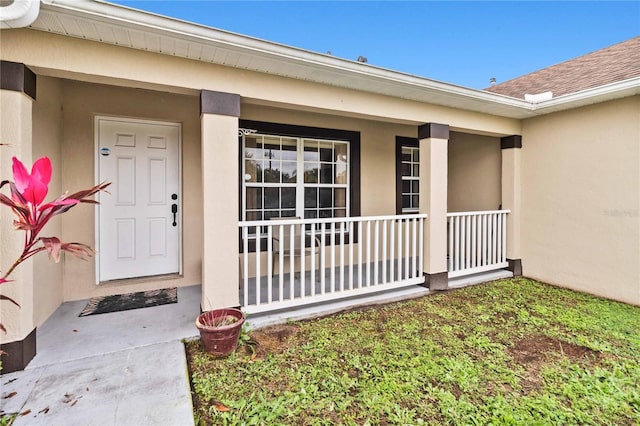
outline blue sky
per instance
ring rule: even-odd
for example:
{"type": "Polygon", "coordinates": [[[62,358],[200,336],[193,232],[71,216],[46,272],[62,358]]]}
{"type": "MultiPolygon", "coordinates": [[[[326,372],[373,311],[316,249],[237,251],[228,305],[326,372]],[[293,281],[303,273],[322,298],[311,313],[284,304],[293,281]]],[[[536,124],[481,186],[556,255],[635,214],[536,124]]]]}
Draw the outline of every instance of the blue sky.
{"type": "Polygon", "coordinates": [[[322,53],[329,51],[335,56],[354,60],[360,55],[365,56],[370,64],[442,81],[480,89],[488,86],[490,76],[501,82],[640,35],[640,2],[501,2],[361,1],[212,1],[137,1],[109,0],[123,5],[242,34],[322,53]]]}

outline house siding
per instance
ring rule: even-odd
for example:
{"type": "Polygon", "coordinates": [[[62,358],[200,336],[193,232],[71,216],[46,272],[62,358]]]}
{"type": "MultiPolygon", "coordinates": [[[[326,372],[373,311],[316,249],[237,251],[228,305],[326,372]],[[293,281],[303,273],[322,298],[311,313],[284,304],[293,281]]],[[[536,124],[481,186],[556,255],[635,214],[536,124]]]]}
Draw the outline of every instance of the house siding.
{"type": "Polygon", "coordinates": [[[523,124],[522,174],[522,258],[524,275],[547,282],[625,302],[640,305],[640,119],[640,95],[623,99],[525,120],[523,124]]]}

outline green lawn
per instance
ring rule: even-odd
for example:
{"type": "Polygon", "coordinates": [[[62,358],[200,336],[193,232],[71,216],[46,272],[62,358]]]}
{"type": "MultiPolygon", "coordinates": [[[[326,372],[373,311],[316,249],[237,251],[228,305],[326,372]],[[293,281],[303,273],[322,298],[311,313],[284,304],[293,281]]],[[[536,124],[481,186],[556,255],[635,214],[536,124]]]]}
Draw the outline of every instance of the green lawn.
{"type": "Polygon", "coordinates": [[[587,424],[640,424],[640,308],[554,287],[524,278],[517,278],[431,295],[412,301],[354,311],[310,321],[298,322],[257,331],[250,334],[259,344],[253,357],[246,347],[225,359],[215,359],[202,352],[199,341],[187,342],[187,348],[194,392],[195,418],[200,424],[329,425],[337,424],[378,425],[461,424],[587,424]]]}

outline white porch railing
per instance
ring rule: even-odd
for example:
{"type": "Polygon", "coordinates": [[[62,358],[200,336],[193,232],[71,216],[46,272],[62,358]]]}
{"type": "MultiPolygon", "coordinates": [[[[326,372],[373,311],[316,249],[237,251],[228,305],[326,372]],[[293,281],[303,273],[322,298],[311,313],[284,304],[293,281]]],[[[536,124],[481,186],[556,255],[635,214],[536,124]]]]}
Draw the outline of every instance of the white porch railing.
{"type": "Polygon", "coordinates": [[[508,266],[506,255],[506,226],[508,210],[498,210],[494,211],[487,211],[448,213],[448,274],[449,278],[457,277],[496,269],[500,269],[508,266]]]}
{"type": "Polygon", "coordinates": [[[286,308],[423,283],[423,267],[424,247],[423,242],[425,214],[412,215],[317,219],[283,219],[262,221],[240,222],[241,243],[241,277],[240,300],[244,311],[251,313],[286,308]]]}

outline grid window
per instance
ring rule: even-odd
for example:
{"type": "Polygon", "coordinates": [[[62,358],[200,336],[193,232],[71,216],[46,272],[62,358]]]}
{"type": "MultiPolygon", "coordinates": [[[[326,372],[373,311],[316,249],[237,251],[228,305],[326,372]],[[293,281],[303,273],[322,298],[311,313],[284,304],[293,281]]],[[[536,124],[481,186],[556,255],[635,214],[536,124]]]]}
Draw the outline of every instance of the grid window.
{"type": "Polygon", "coordinates": [[[419,206],[419,148],[404,146],[401,149],[401,162],[402,184],[402,213],[409,213],[418,212],[419,206]]]}
{"type": "Polygon", "coordinates": [[[268,220],[275,217],[327,218],[348,216],[349,194],[349,142],[304,138],[296,138],[256,134],[243,136],[243,186],[244,202],[242,214],[244,220],[268,220]]]}

